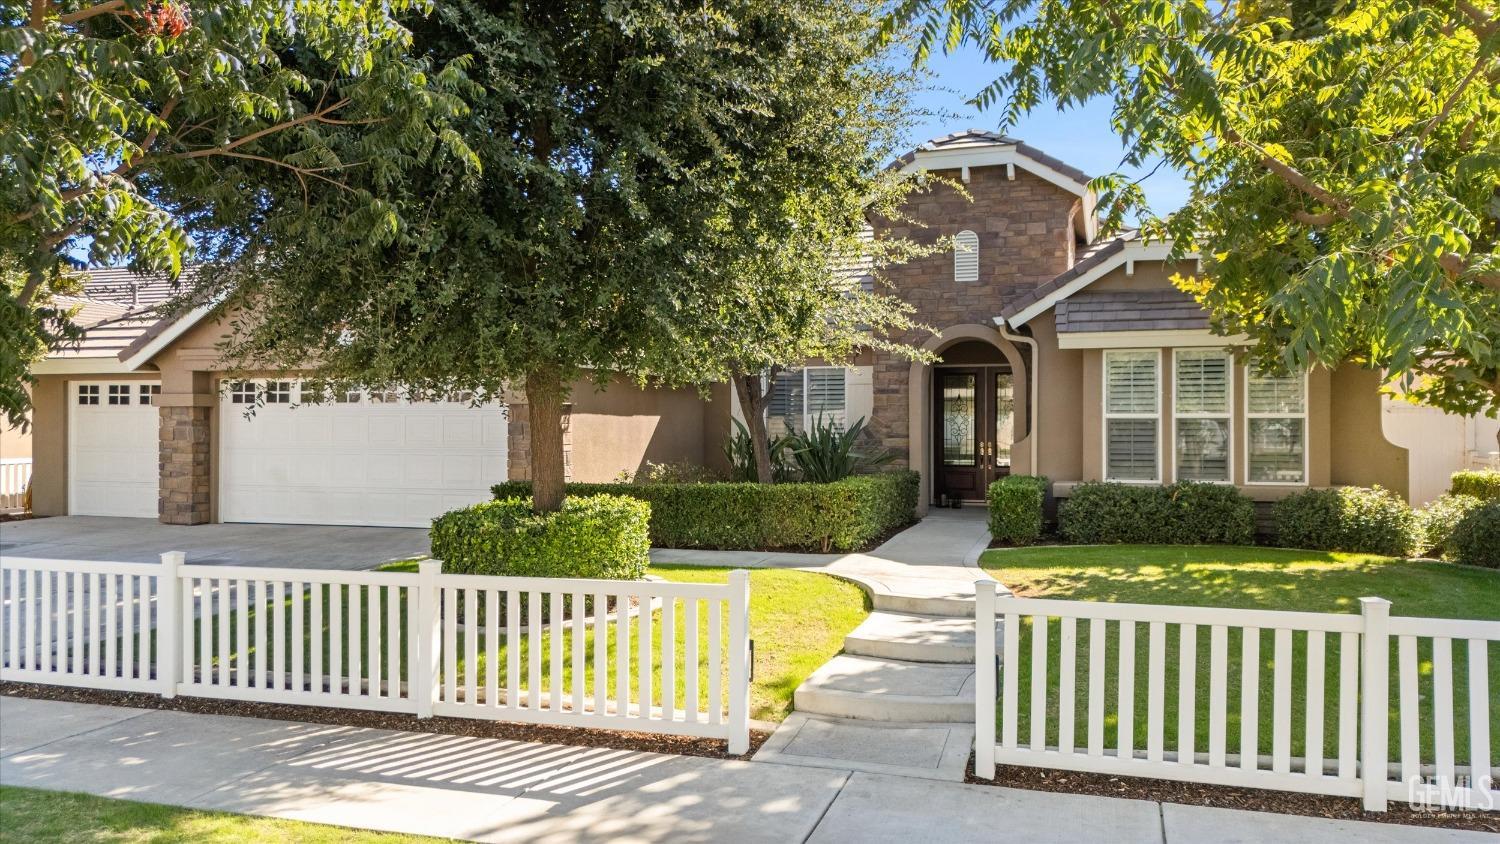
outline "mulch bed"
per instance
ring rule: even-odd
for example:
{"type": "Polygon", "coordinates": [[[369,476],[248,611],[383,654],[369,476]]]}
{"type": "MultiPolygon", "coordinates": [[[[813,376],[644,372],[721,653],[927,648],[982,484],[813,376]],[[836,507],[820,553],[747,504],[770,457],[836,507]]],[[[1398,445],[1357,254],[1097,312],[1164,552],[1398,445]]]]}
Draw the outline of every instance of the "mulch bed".
{"type": "MultiPolygon", "coordinates": [[[[601,748],[643,751],[712,758],[748,758],[729,756],[723,740],[599,729],[564,727],[489,720],[440,717],[419,720],[414,715],[321,707],[234,701],[180,696],[169,700],[155,695],[10,682],[0,683],[0,694],[17,697],[209,714],[283,720],[339,726],[407,731],[601,748]]],[[[751,755],[770,737],[770,732],[750,730],[751,755]]]]}
{"type": "Polygon", "coordinates": [[[1492,811],[1443,812],[1414,810],[1403,802],[1391,801],[1385,813],[1364,812],[1358,799],[1163,780],[1004,765],[997,766],[997,776],[993,781],[975,777],[972,758],[965,778],[968,783],[1041,791],[1102,796],[1336,819],[1448,828],[1500,833],[1500,813],[1492,811]]]}

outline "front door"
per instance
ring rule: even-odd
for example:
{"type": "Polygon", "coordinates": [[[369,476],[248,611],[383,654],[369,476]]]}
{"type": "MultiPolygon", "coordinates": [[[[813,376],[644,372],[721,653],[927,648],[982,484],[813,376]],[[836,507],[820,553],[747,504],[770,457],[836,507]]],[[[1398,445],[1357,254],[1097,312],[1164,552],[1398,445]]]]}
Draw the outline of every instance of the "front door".
{"type": "Polygon", "coordinates": [[[949,367],[936,368],[934,377],[935,427],[935,474],[934,495],[936,499],[984,500],[988,484],[1010,472],[1012,443],[1014,438],[1014,394],[1012,374],[1007,366],[949,367]]]}

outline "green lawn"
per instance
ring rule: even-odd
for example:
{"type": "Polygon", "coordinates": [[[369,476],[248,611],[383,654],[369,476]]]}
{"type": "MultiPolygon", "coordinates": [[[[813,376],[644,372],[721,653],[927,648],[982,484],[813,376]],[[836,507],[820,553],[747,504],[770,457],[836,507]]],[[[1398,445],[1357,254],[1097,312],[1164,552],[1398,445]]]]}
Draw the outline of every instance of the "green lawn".
{"type": "MultiPolygon", "coordinates": [[[[1358,598],[1375,595],[1392,601],[1392,615],[1500,620],[1500,572],[1366,555],[1233,546],[1060,546],[986,551],[980,562],[985,570],[1020,596],[1074,600],[1347,613],[1359,613],[1358,598]]],[[[1274,641],[1268,629],[1261,637],[1257,744],[1261,753],[1271,753],[1274,641]]],[[[1292,753],[1300,756],[1305,742],[1306,637],[1298,633],[1293,640],[1292,753]]],[[[1207,750],[1208,713],[1209,631],[1199,626],[1196,652],[1195,750],[1207,750]]],[[[1230,630],[1226,741],[1231,754],[1239,750],[1241,636],[1230,630]]],[[[1468,758],[1467,650],[1455,642],[1454,736],[1459,761],[1468,758]]],[[[1421,639],[1418,651],[1423,760],[1433,759],[1432,677],[1431,640],[1421,639]]],[[[1176,748],[1179,631],[1168,625],[1165,691],[1166,749],[1176,748]]],[[[1324,651],[1329,670],[1325,691],[1324,754],[1331,757],[1337,734],[1338,636],[1328,635],[1324,651]]],[[[1148,630],[1136,625],[1134,736],[1138,747],[1145,746],[1148,630]]],[[[1105,746],[1116,744],[1117,692],[1113,669],[1118,663],[1117,624],[1108,626],[1105,746]]],[[[1088,628],[1079,624],[1075,740],[1086,741],[1088,628]]],[[[1030,619],[1025,620],[1021,635],[1019,736],[1030,734],[1030,619]]],[[[1049,623],[1048,741],[1056,743],[1059,620],[1049,623]]],[[[1391,749],[1393,760],[1400,746],[1395,707],[1396,655],[1393,642],[1391,749]]],[[[1500,675],[1500,645],[1488,649],[1491,699],[1500,675]]],[[[1490,703],[1490,736],[1500,736],[1500,706],[1490,703]]]]}
{"type": "Polygon", "coordinates": [[[203,842],[223,844],[263,841],[297,842],[301,844],[335,844],[342,841],[358,844],[416,844],[448,840],[427,837],[364,831],[335,826],[187,809],[156,804],[98,797],[89,795],[0,786],[0,829],[6,842],[98,842],[102,844],[131,844],[181,842],[203,842]]]}
{"type": "MultiPolygon", "coordinates": [[[[752,684],[750,718],[779,721],[790,711],[793,691],[811,672],[841,650],[844,637],[869,613],[862,591],[845,581],[815,573],[769,569],[751,571],[750,634],[755,643],[755,676],[752,684]]],[[[683,582],[727,582],[730,568],[687,565],[650,566],[649,573],[667,580],[683,582]]],[[[678,601],[674,614],[675,666],[675,705],[686,705],[682,643],[687,629],[684,606],[678,601]]],[[[700,604],[698,623],[699,682],[698,697],[701,708],[709,705],[707,605],[700,604]]],[[[661,705],[661,610],[652,616],[653,704],[661,705]]],[[[242,649],[237,646],[238,611],[231,612],[229,621],[231,674],[243,657],[253,671],[254,647],[242,649]]],[[[562,686],[565,699],[573,688],[572,631],[564,628],[562,686]]],[[[542,691],[549,692],[552,686],[552,632],[546,631],[541,636],[542,691]]],[[[585,695],[592,696],[594,635],[592,627],[585,632],[585,695]]],[[[629,660],[632,699],[638,701],[639,652],[633,622],[629,660]]],[[[331,620],[329,591],[323,590],[323,665],[332,664],[328,636],[331,620]]],[[[480,637],[476,647],[477,664],[476,689],[484,690],[491,666],[480,637]]],[[[523,625],[519,656],[521,688],[529,691],[528,667],[531,647],[523,625]]],[[[501,641],[495,664],[500,688],[505,686],[510,643],[501,641]]],[[[457,633],[455,653],[460,678],[468,676],[466,635],[457,633]]],[[[615,695],[616,641],[612,631],[608,645],[609,695],[615,695]]],[[[211,664],[218,667],[217,622],[209,629],[211,664]]],[[[364,665],[369,665],[369,627],[359,631],[364,665]]],[[[380,654],[386,654],[392,632],[387,622],[379,634],[380,654]]],[[[415,571],[416,562],[400,562],[381,567],[386,571],[415,571]]],[[[253,604],[245,619],[253,643],[256,613],[253,604]]],[[[728,613],[722,613],[720,641],[728,642],[728,613]]],[[[341,671],[347,676],[351,656],[346,646],[341,658],[341,671]]],[[[404,643],[397,643],[403,663],[408,658],[404,643]]],[[[284,608],[284,626],[290,627],[291,610],[284,608]]],[[[304,651],[304,665],[311,666],[311,653],[304,651]]],[[[274,644],[268,642],[267,659],[272,659],[274,644]]],[[[727,658],[722,663],[722,676],[727,677],[727,658]]],[[[347,618],[347,593],[341,610],[347,618]]],[[[405,606],[399,613],[404,628],[405,606]]],[[[311,625],[310,608],[304,622],[311,625]]],[[[195,622],[194,647],[198,636],[195,622]]]]}

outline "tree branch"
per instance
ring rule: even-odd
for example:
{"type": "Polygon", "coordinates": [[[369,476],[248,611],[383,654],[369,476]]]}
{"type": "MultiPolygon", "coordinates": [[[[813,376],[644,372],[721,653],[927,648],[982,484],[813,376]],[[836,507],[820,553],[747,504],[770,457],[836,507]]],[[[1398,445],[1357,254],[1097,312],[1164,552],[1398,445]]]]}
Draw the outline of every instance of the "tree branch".
{"type": "Polygon", "coordinates": [[[75,24],[93,17],[104,14],[127,12],[124,0],[107,0],[109,1],[69,13],[60,15],[58,19],[61,24],[68,25],[75,24]]]}
{"type": "MultiPolygon", "coordinates": [[[[1457,277],[1463,274],[1468,268],[1468,261],[1461,255],[1451,252],[1447,252],[1440,256],[1438,260],[1440,267],[1452,277],[1457,277]]],[[[1500,273],[1482,273],[1473,277],[1473,280],[1485,287],[1500,292],[1500,273]]]]}
{"type": "Polygon", "coordinates": [[[227,144],[208,149],[204,149],[175,154],[179,158],[196,158],[226,153],[268,135],[310,122],[332,122],[325,119],[327,115],[349,103],[350,99],[344,98],[333,104],[252,133],[227,144]]]}
{"type": "Polygon", "coordinates": [[[1439,113],[1427,123],[1418,136],[1415,146],[1420,150],[1429,136],[1447,117],[1463,92],[1486,67],[1486,57],[1481,56],[1469,73],[1464,77],[1444,102],[1439,113]]]}

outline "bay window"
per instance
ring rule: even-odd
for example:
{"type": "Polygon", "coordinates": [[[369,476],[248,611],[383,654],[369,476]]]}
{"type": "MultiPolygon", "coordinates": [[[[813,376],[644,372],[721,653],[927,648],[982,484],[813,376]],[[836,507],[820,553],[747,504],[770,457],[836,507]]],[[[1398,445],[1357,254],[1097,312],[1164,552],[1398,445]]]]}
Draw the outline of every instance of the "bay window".
{"type": "Polygon", "coordinates": [[[1297,373],[1286,376],[1268,375],[1251,370],[1247,371],[1247,479],[1249,483],[1270,484],[1306,484],[1306,373],[1297,373]]]}
{"type": "Polygon", "coordinates": [[[1174,359],[1174,401],[1173,405],[1176,477],[1180,480],[1230,482],[1231,425],[1230,354],[1216,350],[1177,350],[1174,359]]]}
{"type": "Polygon", "coordinates": [[[1117,481],[1156,482],[1160,480],[1159,454],[1160,404],[1160,357],[1157,351],[1111,351],[1104,352],[1104,421],[1105,479],[1117,481]]]}

